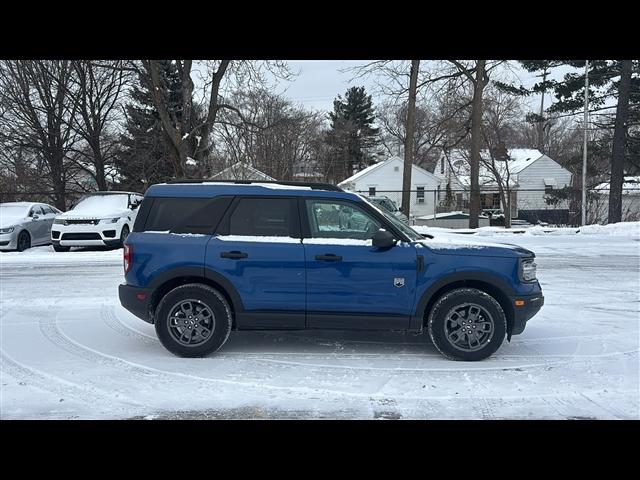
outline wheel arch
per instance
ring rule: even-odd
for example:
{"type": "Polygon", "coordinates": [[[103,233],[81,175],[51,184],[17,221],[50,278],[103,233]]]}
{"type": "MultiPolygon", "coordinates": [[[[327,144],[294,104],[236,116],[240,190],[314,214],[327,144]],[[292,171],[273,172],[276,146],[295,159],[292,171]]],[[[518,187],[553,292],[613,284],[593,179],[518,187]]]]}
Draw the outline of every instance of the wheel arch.
{"type": "Polygon", "coordinates": [[[219,273],[212,270],[194,267],[182,267],[164,272],[155,279],[150,285],[152,292],[149,302],[149,310],[151,323],[155,323],[155,311],[161,299],[170,291],[179,286],[191,283],[197,283],[207,285],[212,287],[219,291],[225,298],[228,303],[232,313],[233,321],[232,329],[236,329],[236,313],[244,311],[240,296],[229,280],[219,273]]]}
{"type": "Polygon", "coordinates": [[[421,322],[419,327],[423,329],[426,325],[428,315],[436,301],[449,291],[458,288],[476,288],[492,296],[501,306],[505,314],[507,322],[507,331],[509,340],[513,329],[515,313],[510,297],[514,293],[512,288],[504,281],[492,275],[481,272],[460,272],[448,276],[440,280],[430,287],[426,291],[421,298],[416,309],[416,318],[421,322]]]}

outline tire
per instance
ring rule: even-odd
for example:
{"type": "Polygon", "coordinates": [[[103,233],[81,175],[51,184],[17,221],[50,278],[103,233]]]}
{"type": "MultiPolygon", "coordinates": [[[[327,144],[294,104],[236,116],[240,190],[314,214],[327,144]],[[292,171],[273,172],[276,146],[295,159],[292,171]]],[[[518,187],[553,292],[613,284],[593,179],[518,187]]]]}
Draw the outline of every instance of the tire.
{"type": "Polygon", "coordinates": [[[62,246],[53,244],[53,248],[55,252],[68,252],[70,251],[70,247],[68,246],[62,246]]]}
{"type": "Polygon", "coordinates": [[[500,304],[491,296],[485,292],[474,288],[459,288],[447,292],[436,301],[429,314],[428,321],[428,331],[432,341],[440,353],[451,360],[476,361],[484,359],[492,355],[501,346],[506,334],[507,328],[506,316],[500,304]]]}
{"type": "Polygon", "coordinates": [[[18,236],[16,248],[17,248],[17,251],[21,252],[30,248],[31,248],[31,238],[29,233],[25,230],[23,230],[18,236]]]}
{"type": "Polygon", "coordinates": [[[228,338],[232,328],[232,314],[228,303],[223,295],[217,290],[207,285],[194,283],[180,286],[172,290],[163,297],[156,308],[155,323],[156,332],[160,341],[165,348],[177,356],[190,358],[207,356],[221,348],[228,338]],[[213,319],[206,313],[207,308],[213,319]],[[191,317],[185,312],[192,312],[191,317]],[[185,309],[186,304],[191,305],[185,309]],[[204,331],[210,329],[209,333],[204,331]]]}
{"type": "Polygon", "coordinates": [[[123,248],[124,244],[124,243],[130,232],[129,226],[125,224],[122,228],[119,242],[117,248],[123,248]]]}

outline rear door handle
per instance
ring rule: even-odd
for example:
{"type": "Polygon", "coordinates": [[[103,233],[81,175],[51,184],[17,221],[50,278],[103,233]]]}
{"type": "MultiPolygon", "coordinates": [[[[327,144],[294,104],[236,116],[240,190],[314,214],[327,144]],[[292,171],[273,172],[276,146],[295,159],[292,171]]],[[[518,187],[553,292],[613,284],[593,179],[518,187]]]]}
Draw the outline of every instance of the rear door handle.
{"type": "Polygon", "coordinates": [[[248,257],[248,254],[244,252],[236,251],[233,251],[229,252],[221,252],[220,257],[223,258],[237,259],[246,258],[248,257]]]}
{"type": "Polygon", "coordinates": [[[315,258],[316,260],[325,261],[340,261],[342,260],[342,256],[338,256],[333,254],[328,254],[324,255],[316,255],[315,258]]]}

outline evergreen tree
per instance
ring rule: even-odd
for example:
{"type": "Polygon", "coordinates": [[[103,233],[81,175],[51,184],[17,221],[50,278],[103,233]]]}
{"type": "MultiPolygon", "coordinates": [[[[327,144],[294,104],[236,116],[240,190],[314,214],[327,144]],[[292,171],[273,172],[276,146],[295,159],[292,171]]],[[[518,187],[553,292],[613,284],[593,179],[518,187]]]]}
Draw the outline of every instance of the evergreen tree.
{"type": "MultiPolygon", "coordinates": [[[[119,188],[142,191],[152,184],[163,182],[183,175],[174,168],[178,163],[175,150],[171,147],[170,140],[162,127],[159,115],[155,108],[150,94],[140,78],[138,84],[133,86],[130,93],[132,100],[125,108],[126,116],[126,133],[121,136],[122,150],[115,160],[120,176],[119,188]]],[[[178,123],[182,118],[182,90],[181,77],[173,62],[165,60],[160,63],[165,88],[162,93],[167,99],[168,108],[173,122],[178,123]]],[[[194,109],[192,116],[194,122],[202,121],[203,115],[201,109],[194,109]]],[[[188,140],[196,143],[199,139],[195,137],[188,140]]]]}
{"type": "Polygon", "coordinates": [[[335,181],[340,181],[352,175],[354,171],[358,171],[374,163],[373,149],[379,144],[379,129],[374,126],[375,114],[371,96],[366,94],[364,87],[353,87],[346,91],[344,100],[340,94],[334,102],[334,111],[329,113],[331,127],[328,137],[334,168],[335,181]]]}

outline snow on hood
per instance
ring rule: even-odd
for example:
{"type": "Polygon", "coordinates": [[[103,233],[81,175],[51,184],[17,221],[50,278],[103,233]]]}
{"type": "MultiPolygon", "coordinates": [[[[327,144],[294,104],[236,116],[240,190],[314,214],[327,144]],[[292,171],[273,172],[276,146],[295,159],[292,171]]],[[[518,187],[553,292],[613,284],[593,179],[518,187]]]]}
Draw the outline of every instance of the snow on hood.
{"type": "Polygon", "coordinates": [[[25,222],[29,219],[26,216],[16,215],[13,214],[9,215],[3,212],[0,216],[0,228],[6,228],[20,224],[25,222]]]}
{"type": "Polygon", "coordinates": [[[105,218],[119,216],[131,213],[131,211],[128,207],[128,195],[93,195],[85,198],[78,203],[73,209],[58,216],[58,218],[105,218]]]}
{"type": "Polygon", "coordinates": [[[507,257],[526,255],[526,256],[533,255],[533,252],[517,245],[504,243],[490,242],[469,238],[468,236],[459,234],[446,234],[438,232],[439,233],[432,234],[433,238],[417,241],[417,244],[426,246],[431,249],[436,253],[445,254],[456,254],[502,256],[509,256],[507,257]]]}
{"type": "Polygon", "coordinates": [[[8,205],[6,206],[0,206],[0,228],[5,228],[13,226],[17,224],[23,223],[27,221],[28,219],[27,215],[30,207],[25,207],[13,205],[8,205]]]}

